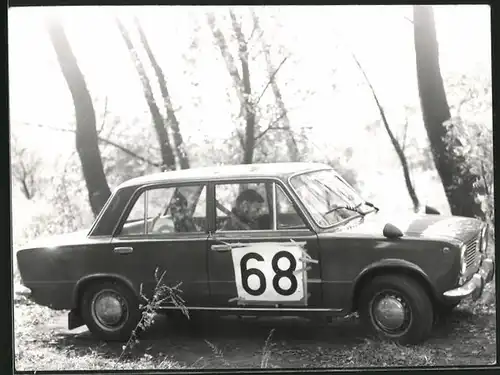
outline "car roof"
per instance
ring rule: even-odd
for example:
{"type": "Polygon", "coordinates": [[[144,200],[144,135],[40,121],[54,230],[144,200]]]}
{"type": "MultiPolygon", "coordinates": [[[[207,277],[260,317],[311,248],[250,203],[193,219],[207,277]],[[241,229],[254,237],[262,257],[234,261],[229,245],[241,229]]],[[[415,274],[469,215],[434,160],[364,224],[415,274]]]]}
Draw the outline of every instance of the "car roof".
{"type": "Polygon", "coordinates": [[[195,168],[156,173],[131,179],[118,186],[118,189],[133,186],[140,186],[150,184],[166,182],[216,181],[220,179],[226,179],[246,177],[257,178],[269,178],[271,177],[286,178],[294,174],[304,172],[328,168],[332,168],[329,165],[320,163],[294,162],[285,162],[281,163],[267,163],[255,164],[225,165],[195,168]]]}

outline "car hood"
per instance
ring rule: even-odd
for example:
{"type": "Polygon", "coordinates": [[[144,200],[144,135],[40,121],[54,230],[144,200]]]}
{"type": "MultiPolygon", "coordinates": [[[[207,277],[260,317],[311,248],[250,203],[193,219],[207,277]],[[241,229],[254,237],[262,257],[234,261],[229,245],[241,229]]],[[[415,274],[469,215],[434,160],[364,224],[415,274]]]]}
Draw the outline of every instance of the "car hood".
{"type": "Polygon", "coordinates": [[[386,224],[391,224],[400,229],[404,237],[415,237],[453,241],[461,244],[468,241],[476,235],[481,228],[482,222],[478,219],[456,216],[429,215],[423,214],[387,215],[380,212],[367,215],[359,221],[353,221],[342,227],[337,229],[337,233],[342,232],[353,234],[383,236],[383,229],[386,224]]]}

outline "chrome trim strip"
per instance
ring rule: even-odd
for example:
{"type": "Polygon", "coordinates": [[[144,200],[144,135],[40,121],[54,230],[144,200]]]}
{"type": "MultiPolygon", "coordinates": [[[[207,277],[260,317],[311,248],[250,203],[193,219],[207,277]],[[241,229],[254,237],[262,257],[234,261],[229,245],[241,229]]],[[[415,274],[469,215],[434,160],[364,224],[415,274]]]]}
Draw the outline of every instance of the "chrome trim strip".
{"type": "MultiPolygon", "coordinates": [[[[224,308],[216,307],[185,307],[189,310],[204,310],[227,311],[273,311],[296,312],[309,312],[307,311],[316,312],[339,312],[344,309],[336,309],[330,308],[332,309],[320,308],[256,308],[234,307],[228,307],[224,308]]],[[[180,307],[172,306],[163,306],[158,309],[165,310],[180,310],[180,307]]]]}

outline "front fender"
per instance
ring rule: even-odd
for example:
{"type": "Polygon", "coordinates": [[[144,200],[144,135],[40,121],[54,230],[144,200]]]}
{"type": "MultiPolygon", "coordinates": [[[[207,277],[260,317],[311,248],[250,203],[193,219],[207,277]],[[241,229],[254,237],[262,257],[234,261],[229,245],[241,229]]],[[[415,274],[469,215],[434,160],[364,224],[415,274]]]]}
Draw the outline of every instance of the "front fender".
{"type": "Polygon", "coordinates": [[[421,281],[426,289],[430,293],[432,300],[437,297],[436,291],[429,277],[423,269],[417,265],[409,261],[400,259],[392,259],[390,258],[377,261],[366,266],[354,280],[354,284],[352,306],[354,310],[357,308],[357,301],[361,290],[364,283],[373,277],[396,272],[408,274],[416,278],[421,281]]]}
{"type": "Polygon", "coordinates": [[[389,258],[387,259],[383,259],[372,263],[364,268],[356,278],[354,284],[356,285],[359,280],[368,273],[374,270],[374,269],[390,267],[389,268],[395,267],[399,268],[400,267],[408,269],[417,272],[422,276],[429,282],[429,276],[417,265],[409,261],[401,259],[393,259],[389,258]]]}

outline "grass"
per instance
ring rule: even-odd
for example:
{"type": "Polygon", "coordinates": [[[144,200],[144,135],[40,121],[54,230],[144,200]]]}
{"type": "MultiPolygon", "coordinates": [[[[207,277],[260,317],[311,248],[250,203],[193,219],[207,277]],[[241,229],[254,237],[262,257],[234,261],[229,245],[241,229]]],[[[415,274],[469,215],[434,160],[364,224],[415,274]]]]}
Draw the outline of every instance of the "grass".
{"type": "Polygon", "coordinates": [[[494,297],[481,304],[465,301],[442,326],[436,328],[431,338],[422,345],[406,347],[394,344],[368,340],[355,318],[337,322],[327,326],[297,319],[211,319],[201,328],[191,331],[185,326],[161,317],[157,317],[149,330],[142,335],[140,341],[123,355],[123,344],[98,342],[85,329],[69,332],[65,329],[66,319],[65,312],[54,311],[31,303],[25,300],[18,300],[15,306],[15,357],[17,370],[79,370],[132,369],[233,368],[285,368],[346,367],[441,366],[483,365],[496,363],[496,311],[494,297]]]}

